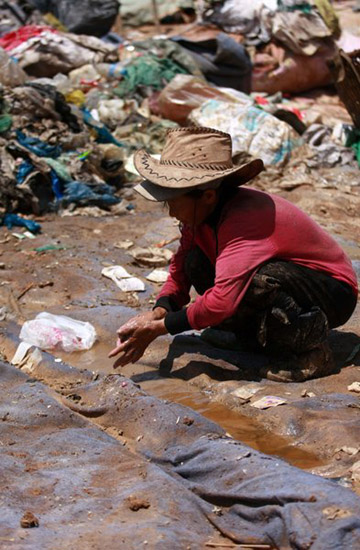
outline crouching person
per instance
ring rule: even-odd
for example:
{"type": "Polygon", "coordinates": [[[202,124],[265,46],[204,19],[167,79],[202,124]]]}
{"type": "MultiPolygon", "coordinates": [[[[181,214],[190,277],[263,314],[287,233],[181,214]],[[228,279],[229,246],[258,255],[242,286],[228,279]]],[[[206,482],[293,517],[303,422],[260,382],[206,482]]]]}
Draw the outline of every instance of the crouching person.
{"type": "Polygon", "coordinates": [[[333,373],[334,365],[327,339],[329,329],[345,324],[354,310],[357,298],[357,280],[350,261],[337,243],[307,215],[294,205],[281,197],[242,186],[261,172],[264,164],[259,159],[243,164],[233,164],[231,139],[228,134],[207,128],[194,127],[169,130],[160,161],[156,160],[142,149],[135,154],[135,166],[145,180],[134,188],[147,199],[168,204],[169,214],[180,222],[181,234],[180,245],[170,264],[169,276],[160,293],[153,310],[135,317],[118,329],[118,343],[109,356],[121,354],[114,366],[121,366],[138,361],[147,347],[157,336],[168,333],[173,335],[192,329],[205,329],[203,337],[222,346],[228,339],[262,349],[270,357],[269,366],[262,374],[272,380],[287,381],[300,381],[333,373]],[[194,303],[189,304],[191,285],[199,294],[194,303]]]}

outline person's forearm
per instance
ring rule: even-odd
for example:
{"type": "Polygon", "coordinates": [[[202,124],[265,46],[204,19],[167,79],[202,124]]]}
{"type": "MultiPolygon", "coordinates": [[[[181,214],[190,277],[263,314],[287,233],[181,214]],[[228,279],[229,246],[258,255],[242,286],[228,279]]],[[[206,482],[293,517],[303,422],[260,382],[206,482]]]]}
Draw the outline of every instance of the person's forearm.
{"type": "Polygon", "coordinates": [[[161,320],[155,320],[152,322],[152,326],[154,331],[155,337],[157,337],[163,335],[168,334],[168,332],[165,326],[164,319],[159,319],[161,320]]]}

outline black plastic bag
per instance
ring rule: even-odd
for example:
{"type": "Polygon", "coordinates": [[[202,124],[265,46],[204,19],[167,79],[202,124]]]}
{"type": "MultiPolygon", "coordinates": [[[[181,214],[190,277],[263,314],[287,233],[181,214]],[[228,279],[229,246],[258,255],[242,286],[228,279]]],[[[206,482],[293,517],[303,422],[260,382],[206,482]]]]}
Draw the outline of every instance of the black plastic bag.
{"type": "Polygon", "coordinates": [[[78,34],[85,34],[100,37],[104,36],[109,32],[115,21],[119,10],[119,0],[27,0],[43,13],[52,13],[66,28],[70,32],[78,34]]]}

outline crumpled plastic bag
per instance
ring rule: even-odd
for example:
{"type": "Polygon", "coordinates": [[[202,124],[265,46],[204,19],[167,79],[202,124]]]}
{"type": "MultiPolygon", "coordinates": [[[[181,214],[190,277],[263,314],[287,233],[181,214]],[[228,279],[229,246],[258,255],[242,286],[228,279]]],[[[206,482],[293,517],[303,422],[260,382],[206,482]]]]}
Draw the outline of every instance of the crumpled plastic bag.
{"type": "Polygon", "coordinates": [[[54,315],[46,312],[42,312],[36,316],[34,320],[26,321],[22,327],[20,334],[20,339],[28,343],[45,350],[61,349],[67,352],[86,350],[90,349],[93,345],[97,337],[95,329],[90,323],[76,320],[66,316],[54,315]]]}
{"type": "Polygon", "coordinates": [[[298,135],[291,126],[262,110],[243,102],[229,103],[213,99],[205,101],[199,108],[193,110],[189,116],[189,120],[196,125],[213,128],[231,134],[233,146],[233,155],[242,152],[247,152],[255,157],[262,159],[265,165],[284,165],[290,158],[292,150],[302,143],[298,135]]]}

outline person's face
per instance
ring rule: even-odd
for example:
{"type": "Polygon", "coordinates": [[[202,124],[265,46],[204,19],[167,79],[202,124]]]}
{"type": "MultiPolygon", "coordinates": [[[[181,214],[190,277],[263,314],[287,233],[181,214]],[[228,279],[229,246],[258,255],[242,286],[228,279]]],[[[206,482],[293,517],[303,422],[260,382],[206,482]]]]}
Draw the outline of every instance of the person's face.
{"type": "Polygon", "coordinates": [[[218,201],[218,196],[216,190],[212,189],[207,189],[200,197],[194,197],[190,195],[185,195],[166,201],[169,209],[169,215],[185,225],[194,226],[198,225],[204,222],[206,218],[210,215],[215,208],[218,201]]]}

